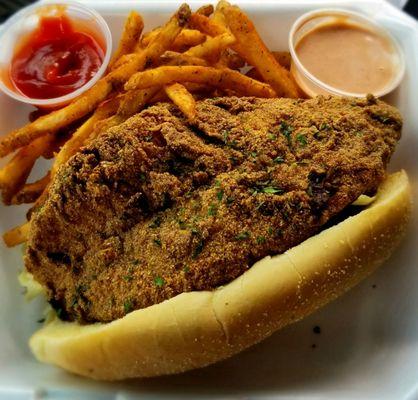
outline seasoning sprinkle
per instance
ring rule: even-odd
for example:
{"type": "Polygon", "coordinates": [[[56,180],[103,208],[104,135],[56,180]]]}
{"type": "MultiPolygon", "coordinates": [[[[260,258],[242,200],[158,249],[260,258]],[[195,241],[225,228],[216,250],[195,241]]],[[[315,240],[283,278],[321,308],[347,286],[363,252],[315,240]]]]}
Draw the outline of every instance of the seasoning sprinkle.
{"type": "Polygon", "coordinates": [[[213,203],[211,204],[210,205],[208,211],[208,216],[216,216],[217,214],[217,208],[213,203]]]}
{"type": "Polygon", "coordinates": [[[262,244],[266,242],[266,238],[263,236],[258,236],[256,240],[257,242],[257,244],[262,244]]]}
{"type": "Polygon", "coordinates": [[[240,233],[235,236],[235,239],[238,240],[244,240],[249,238],[250,237],[250,233],[248,231],[244,231],[240,233]]]}
{"type": "Polygon", "coordinates": [[[284,135],[287,140],[289,146],[291,146],[292,142],[291,141],[291,133],[293,132],[294,128],[286,123],[285,121],[281,121],[280,126],[280,132],[284,135]]]}
{"type": "Polygon", "coordinates": [[[217,193],[217,197],[218,201],[222,201],[224,193],[223,189],[220,189],[217,193]]]}
{"type": "Polygon", "coordinates": [[[124,309],[125,313],[128,313],[133,310],[133,305],[132,300],[129,299],[124,302],[124,309]]]}
{"type": "Polygon", "coordinates": [[[296,137],[297,141],[301,144],[302,147],[305,147],[307,144],[307,140],[306,136],[302,134],[298,134],[296,137]]]}
{"type": "Polygon", "coordinates": [[[164,285],[165,281],[162,277],[158,276],[154,278],[154,284],[158,287],[162,287],[164,285]]]}

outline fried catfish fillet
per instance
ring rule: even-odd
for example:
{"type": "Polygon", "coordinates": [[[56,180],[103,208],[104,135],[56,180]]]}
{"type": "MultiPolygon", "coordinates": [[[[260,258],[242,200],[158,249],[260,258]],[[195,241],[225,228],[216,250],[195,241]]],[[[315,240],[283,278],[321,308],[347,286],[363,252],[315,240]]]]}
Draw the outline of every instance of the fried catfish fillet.
{"type": "Polygon", "coordinates": [[[162,103],[148,108],[121,125],[111,129],[75,155],[59,171],[44,205],[34,212],[25,259],[26,268],[46,288],[50,303],[59,311],[62,318],[81,322],[112,321],[135,309],[146,307],[187,291],[212,289],[231,281],[247,270],[256,261],[266,256],[281,253],[319,231],[330,219],[343,210],[360,195],[373,193],[385,176],[386,166],[400,137],[402,121],[397,109],[371,97],[361,100],[324,97],[306,100],[239,98],[229,97],[197,102],[197,117],[192,126],[173,105],[162,103]]]}

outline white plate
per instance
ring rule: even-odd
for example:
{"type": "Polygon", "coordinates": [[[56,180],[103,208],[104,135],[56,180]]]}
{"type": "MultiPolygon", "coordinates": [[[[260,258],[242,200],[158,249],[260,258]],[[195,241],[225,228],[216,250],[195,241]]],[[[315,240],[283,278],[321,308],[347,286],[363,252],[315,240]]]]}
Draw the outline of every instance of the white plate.
{"type": "MultiPolygon", "coordinates": [[[[41,301],[25,304],[16,276],[22,265],[21,249],[8,250],[0,243],[0,399],[73,399],[196,398],[208,397],[235,398],[257,398],[360,399],[364,398],[389,399],[418,399],[418,265],[417,252],[418,224],[416,203],[413,219],[406,239],[390,260],[375,274],[346,295],[305,320],[282,330],[264,342],[231,359],[213,366],[177,376],[146,380],[137,380],[121,383],[97,383],[68,374],[53,367],[39,364],[32,358],[27,346],[27,341],[32,332],[38,328],[43,306],[41,301]],[[321,335],[313,333],[314,325],[321,326],[321,335]]],[[[418,28],[416,22],[387,3],[377,0],[355,1],[283,0],[279,2],[254,1],[242,3],[242,7],[250,14],[261,34],[271,49],[286,49],[287,34],[292,23],[302,13],[318,7],[340,6],[364,12],[386,26],[398,39],[406,55],[407,71],[401,87],[386,100],[400,108],[405,120],[402,140],[392,161],[390,169],[405,168],[409,174],[417,196],[418,160],[418,118],[417,103],[418,81],[418,28]]],[[[124,17],[132,7],[143,13],[148,28],[163,22],[178,5],[178,1],[133,2],[129,1],[84,1],[95,7],[107,20],[113,32],[120,32],[124,17]]],[[[29,109],[0,95],[0,132],[6,132],[25,123],[29,109]]],[[[24,220],[25,207],[7,208],[0,206],[0,232],[24,220]]]]}

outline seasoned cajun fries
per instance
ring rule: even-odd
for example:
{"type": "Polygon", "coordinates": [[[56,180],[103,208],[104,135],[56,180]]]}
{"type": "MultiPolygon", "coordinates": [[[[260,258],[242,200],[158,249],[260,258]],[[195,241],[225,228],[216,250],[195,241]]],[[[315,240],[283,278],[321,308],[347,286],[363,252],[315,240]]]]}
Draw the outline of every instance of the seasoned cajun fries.
{"type": "MultiPolygon", "coordinates": [[[[4,204],[34,203],[33,208],[41,206],[48,194],[48,189],[59,168],[84,146],[110,128],[119,125],[148,105],[161,101],[172,101],[192,123],[196,114],[195,100],[225,95],[250,96],[269,98],[278,96],[297,97],[299,92],[287,70],[290,60],[287,52],[274,53],[268,50],[251,21],[239,8],[221,0],[215,8],[211,5],[202,6],[192,13],[188,5],[183,4],[165,25],[143,34],[144,20],[135,10],[130,13],[125,22],[120,41],[109,64],[107,74],[88,91],[68,105],[38,118],[32,122],[0,138],[0,157],[16,152],[10,160],[0,171],[0,188],[4,204]],[[46,171],[42,178],[34,182],[26,182],[33,167],[39,157],[54,158],[50,171],[46,171]],[[240,71],[247,63],[246,74],[240,71]]],[[[4,239],[8,246],[14,246],[25,241],[30,227],[30,211],[27,222],[5,234],[4,239]]]]}

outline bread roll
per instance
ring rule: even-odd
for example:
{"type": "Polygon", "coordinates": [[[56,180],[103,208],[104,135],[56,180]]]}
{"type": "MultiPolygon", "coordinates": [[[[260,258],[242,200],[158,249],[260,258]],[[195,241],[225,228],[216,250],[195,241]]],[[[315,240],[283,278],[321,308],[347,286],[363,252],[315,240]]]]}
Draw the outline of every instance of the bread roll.
{"type": "Polygon", "coordinates": [[[100,380],[116,380],[133,377],[147,377],[177,373],[208,365],[231,356],[269,336],[275,331],[306,316],[348,290],[372,272],[387,259],[398,244],[405,230],[411,207],[410,187],[406,173],[402,171],[389,176],[381,186],[374,202],[362,211],[338,224],[327,229],[280,255],[265,258],[257,262],[244,274],[227,285],[212,291],[192,292],[182,294],[156,305],[135,311],[118,320],[104,324],[81,325],[55,319],[32,336],[30,346],[36,357],[41,361],[59,366],[74,373],[100,380]]]}

